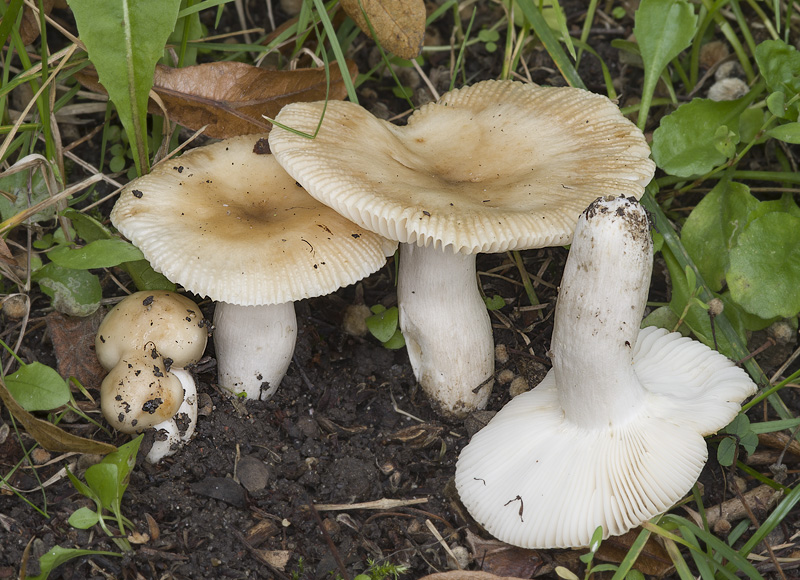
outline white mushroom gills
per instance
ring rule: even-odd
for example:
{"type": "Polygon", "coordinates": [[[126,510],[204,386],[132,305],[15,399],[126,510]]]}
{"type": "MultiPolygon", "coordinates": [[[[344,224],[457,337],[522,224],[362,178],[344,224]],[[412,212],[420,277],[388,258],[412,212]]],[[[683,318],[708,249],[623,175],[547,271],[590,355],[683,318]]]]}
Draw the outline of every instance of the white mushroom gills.
{"type": "Polygon", "coordinates": [[[551,347],[552,369],[537,387],[512,399],[466,446],[458,459],[455,481],[461,499],[472,516],[494,536],[507,543],[527,548],[559,548],[587,546],[596,527],[603,526],[604,537],[622,534],[674,505],[691,489],[708,457],[704,436],[722,428],[736,416],[742,400],[755,392],[756,386],[744,371],[719,353],[692,339],[653,326],[639,330],[652,270],[652,251],[646,214],[633,198],[602,198],[592,203],[580,217],[561,283],[551,347]]]}

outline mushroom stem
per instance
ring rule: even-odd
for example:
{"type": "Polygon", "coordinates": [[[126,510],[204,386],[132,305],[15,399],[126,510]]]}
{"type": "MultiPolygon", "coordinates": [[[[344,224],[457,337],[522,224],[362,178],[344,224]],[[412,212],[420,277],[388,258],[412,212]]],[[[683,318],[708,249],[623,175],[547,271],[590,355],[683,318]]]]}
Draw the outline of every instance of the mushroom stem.
{"type": "Polygon", "coordinates": [[[294,350],[297,333],[297,323],[293,302],[259,306],[239,306],[217,301],[214,318],[214,340],[220,386],[236,394],[245,393],[248,398],[267,400],[275,393],[289,366],[294,350]]]}
{"type": "Polygon", "coordinates": [[[643,208],[631,198],[600,199],[587,208],[586,217],[578,222],[560,286],[551,346],[555,382],[560,385],[559,398],[567,419],[591,427],[614,426],[633,416],[642,404],[646,392],[634,375],[633,353],[646,303],[652,269],[652,247],[647,216],[643,208]],[[622,262],[624,267],[611,267],[622,262]]]}
{"type": "Polygon", "coordinates": [[[407,345],[408,354],[415,376],[436,408],[445,415],[458,418],[472,411],[485,407],[491,391],[494,368],[494,348],[490,319],[476,283],[475,254],[463,254],[435,248],[432,244],[425,247],[405,243],[400,245],[400,262],[398,278],[399,323],[407,345]]]}
{"type": "Polygon", "coordinates": [[[173,454],[177,448],[189,441],[195,430],[197,419],[197,391],[195,382],[191,373],[184,369],[171,369],[171,371],[180,381],[184,391],[183,400],[176,414],[168,420],[153,426],[156,431],[156,439],[153,443],[146,457],[147,461],[154,465],[159,462],[165,457],[173,454]]]}

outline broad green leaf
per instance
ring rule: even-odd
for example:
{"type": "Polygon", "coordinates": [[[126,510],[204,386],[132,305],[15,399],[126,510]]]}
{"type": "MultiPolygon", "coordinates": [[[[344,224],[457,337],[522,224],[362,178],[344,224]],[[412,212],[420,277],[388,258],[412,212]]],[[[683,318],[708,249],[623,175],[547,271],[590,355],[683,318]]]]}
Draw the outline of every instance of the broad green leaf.
{"type": "Polygon", "coordinates": [[[406,345],[404,338],[400,329],[398,328],[389,340],[382,342],[383,347],[389,350],[394,350],[402,348],[406,345]]]}
{"type": "Polygon", "coordinates": [[[98,278],[87,271],[63,268],[53,263],[46,265],[36,272],[33,277],[39,284],[43,292],[51,297],[53,307],[60,312],[72,316],[88,316],[95,312],[99,307],[102,296],[102,290],[98,278]]]}
{"type": "Polygon", "coordinates": [[[79,237],[87,243],[90,243],[98,240],[115,238],[110,230],[94,218],[86,214],[70,208],[62,212],[63,216],[69,219],[79,237]]]}
{"type": "Polygon", "coordinates": [[[67,468],[66,469],[68,477],[73,485],[77,491],[86,497],[93,500],[93,501],[98,502],[99,500],[97,496],[91,488],[81,481],[67,468]]]}
{"type": "Polygon", "coordinates": [[[146,120],[148,95],[153,83],[155,65],[163,53],[165,44],[176,23],[180,0],[68,0],[75,17],[80,36],[97,71],[99,79],[107,91],[118,112],[121,121],[128,135],[139,174],[143,174],[149,169],[146,120]]]}
{"type": "Polygon", "coordinates": [[[40,557],[39,562],[41,573],[34,577],[28,575],[27,580],[46,580],[51,572],[60,565],[72,559],[85,556],[97,555],[112,556],[122,556],[121,553],[80,549],[63,548],[59,546],[56,546],[40,557]]]}
{"type": "Polygon", "coordinates": [[[70,400],[70,392],[67,383],[54,369],[39,362],[34,362],[23,366],[15,372],[5,377],[5,383],[9,391],[16,401],[28,412],[52,410],[65,404],[70,400]]]}
{"type": "Polygon", "coordinates": [[[778,118],[784,118],[786,113],[785,104],[785,94],[781,91],[777,91],[770,94],[766,99],[766,103],[769,111],[778,118]]]}
{"type": "Polygon", "coordinates": [[[644,130],[652,97],[658,80],[668,63],[689,46],[696,31],[697,19],[693,6],[685,0],[641,0],[635,15],[634,34],[639,45],[645,71],[642,93],[641,107],[639,113],[639,128],[644,130]]]}
{"type": "Polygon", "coordinates": [[[370,333],[382,343],[389,341],[393,336],[398,327],[398,318],[399,314],[396,306],[376,313],[366,318],[365,322],[370,333]]]}
{"type": "Polygon", "coordinates": [[[790,144],[800,144],[800,122],[792,122],[776,126],[766,132],[771,137],[790,144]]]}
{"type": "MultiPolygon", "coordinates": [[[[654,326],[672,331],[675,329],[679,322],[679,318],[669,306],[662,306],[652,311],[649,315],[644,318],[641,324],[641,328],[645,328],[649,326],[654,326]]],[[[686,336],[691,335],[691,331],[685,324],[678,327],[677,331],[686,336]]]]}
{"type": "Polygon", "coordinates": [[[99,516],[97,512],[86,507],[82,507],[72,513],[67,522],[72,526],[79,529],[87,529],[97,524],[99,520],[99,516]]]}
{"type": "Polygon", "coordinates": [[[491,297],[484,297],[484,301],[488,310],[498,310],[504,307],[506,303],[502,296],[496,294],[491,297]]]}
{"type": "Polygon", "coordinates": [[[84,477],[88,485],[97,495],[103,508],[115,513],[119,510],[121,500],[124,490],[121,491],[119,471],[117,465],[102,462],[91,466],[85,472],[84,477]]]}
{"type": "Polygon", "coordinates": [[[753,220],[740,235],[736,245],[730,252],[730,267],[727,278],[732,298],[747,311],[765,319],[780,316],[786,318],[796,316],[800,309],[800,218],[785,213],[773,212],[753,220]]]}
{"type": "Polygon", "coordinates": [[[129,482],[130,474],[134,467],[136,462],[136,457],[144,435],[139,435],[138,437],[121,446],[115,451],[107,455],[101,462],[116,466],[118,470],[121,489],[120,495],[124,494],[129,482]]]}
{"type": "MultiPolygon", "coordinates": [[[[781,92],[785,94],[785,102],[795,96],[800,90],[800,53],[792,46],[780,40],[767,40],[757,46],[755,52],[756,61],[770,91],[774,93],[781,92]]],[[[798,105],[796,102],[790,109],[783,114],[777,116],[796,121],[798,117],[798,105]]],[[[774,100],[767,104],[777,105],[774,100]]]]}
{"type": "Polygon", "coordinates": [[[711,290],[717,292],[723,287],[725,276],[729,261],[729,253],[739,234],[748,222],[748,217],[759,202],[750,192],[746,185],[722,180],[705,196],[690,214],[681,232],[681,241],[711,290]]]}
{"type": "Polygon", "coordinates": [[[706,99],[695,99],[679,107],[674,112],[662,119],[661,124],[653,133],[652,155],[658,166],[668,173],[682,178],[706,173],[715,167],[724,163],[731,157],[730,150],[724,152],[720,150],[720,136],[717,132],[724,128],[724,140],[738,144],[739,116],[749,101],[747,97],[734,101],[713,101],[706,99]]]}
{"type": "Polygon", "coordinates": [[[143,259],[143,255],[140,250],[124,240],[116,239],[100,239],[92,242],[81,248],[74,249],[63,246],[56,248],[48,253],[48,257],[59,266],[66,268],[85,270],[97,268],[113,267],[125,262],[134,261],[143,259]]]}
{"type": "MultiPolygon", "coordinates": [[[[13,201],[0,194],[0,221],[7,220],[30,207],[47,199],[49,195],[41,170],[25,170],[0,178],[0,190],[15,197],[13,201]],[[28,184],[33,185],[30,189],[28,184]]],[[[29,218],[34,222],[46,221],[53,218],[57,212],[54,204],[43,209],[29,218]]]]}
{"type": "MultiPolygon", "coordinates": [[[[756,107],[752,107],[743,111],[739,118],[739,133],[741,142],[746,143],[755,140],[762,128],[769,115],[766,111],[756,107]]],[[[768,138],[762,135],[755,143],[761,143],[768,138]]]]}
{"type": "Polygon", "coordinates": [[[141,260],[131,261],[120,265],[131,277],[138,290],[163,290],[176,291],[176,285],[168,280],[164,275],[154,271],[148,260],[141,260]]]}
{"type": "Polygon", "coordinates": [[[736,457],[738,446],[736,440],[731,437],[725,437],[720,442],[717,449],[717,460],[720,465],[727,467],[732,465],[736,457]]]}

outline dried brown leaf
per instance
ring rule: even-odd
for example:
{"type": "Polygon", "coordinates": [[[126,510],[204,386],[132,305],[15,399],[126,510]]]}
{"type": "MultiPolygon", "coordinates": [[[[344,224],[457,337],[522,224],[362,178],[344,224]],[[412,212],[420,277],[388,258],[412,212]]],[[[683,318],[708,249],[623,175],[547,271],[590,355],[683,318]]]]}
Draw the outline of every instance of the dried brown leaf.
{"type": "Polygon", "coordinates": [[[100,364],[95,353],[95,336],[105,314],[101,308],[90,317],[70,317],[57,312],[52,312],[46,316],[46,324],[51,337],[57,362],[57,370],[62,377],[76,377],[85,388],[98,388],[107,373],[100,364]]]}
{"type": "MultiPolygon", "coordinates": [[[[34,11],[28,6],[24,4],[22,17],[19,29],[20,37],[24,45],[30,44],[40,36],[40,24],[38,15],[38,11],[34,11]]],[[[54,0],[44,0],[43,5],[45,14],[49,14],[53,8],[54,0]]],[[[10,0],[5,0],[5,4],[9,4],[10,0]]]]}
{"type": "Polygon", "coordinates": [[[369,35],[370,29],[364,16],[364,12],[369,19],[369,23],[374,31],[374,39],[386,50],[404,59],[412,59],[419,55],[422,49],[425,29],[426,15],[424,0],[398,0],[391,2],[385,2],[378,0],[360,0],[360,7],[359,0],[341,0],[340,4],[348,15],[353,19],[362,31],[369,35]]]}
{"type": "MultiPolygon", "coordinates": [[[[153,90],[163,102],[170,120],[195,131],[206,125],[205,135],[222,139],[239,135],[268,132],[272,125],[262,117],[274,117],[286,103],[317,101],[326,99],[326,74],[324,68],[273,71],[238,62],[215,62],[177,69],[160,65],[156,67],[153,90]]],[[[346,95],[346,89],[338,67],[330,67],[330,100],[342,100],[346,95]]],[[[78,76],[80,82],[93,90],[104,92],[94,70],[85,69],[78,76]]],[[[152,99],[147,107],[151,114],[164,114],[161,109],[152,99]]],[[[357,73],[357,67],[352,61],[348,61],[349,70],[353,79],[357,73]]]]}
{"type": "MultiPolygon", "coordinates": [[[[673,564],[665,548],[653,538],[649,538],[639,556],[635,562],[633,567],[646,575],[661,577],[673,569],[673,564]]],[[[641,529],[637,528],[619,536],[612,536],[603,541],[596,555],[598,560],[619,564],[628,554],[641,529]]]]}
{"type": "Polygon", "coordinates": [[[13,398],[4,383],[0,379],[0,399],[5,405],[9,411],[24,427],[29,434],[44,448],[51,451],[63,453],[72,452],[95,454],[105,454],[116,451],[116,447],[109,444],[73,435],[57,427],[51,423],[36,418],[20,406],[13,398]]]}
{"type": "Polygon", "coordinates": [[[474,559],[480,566],[483,571],[502,577],[531,578],[545,564],[537,550],[520,548],[497,540],[486,540],[467,530],[466,540],[474,559]]]}

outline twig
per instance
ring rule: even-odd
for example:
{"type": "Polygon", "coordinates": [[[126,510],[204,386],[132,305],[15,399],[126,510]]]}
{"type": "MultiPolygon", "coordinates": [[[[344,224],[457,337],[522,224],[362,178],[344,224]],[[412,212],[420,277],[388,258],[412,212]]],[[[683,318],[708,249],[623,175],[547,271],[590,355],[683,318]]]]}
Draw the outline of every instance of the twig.
{"type": "Polygon", "coordinates": [[[344,580],[350,580],[346,568],[336,547],[324,526],[318,511],[312,502],[308,499],[307,503],[318,524],[320,530],[337,564],[341,575],[344,580]]]}
{"type": "Polygon", "coordinates": [[[339,511],[359,509],[378,510],[394,509],[394,508],[425,503],[428,503],[428,498],[417,498],[405,500],[396,499],[382,498],[382,499],[366,502],[347,504],[309,504],[317,511],[339,511]]]}
{"type": "Polygon", "coordinates": [[[446,552],[452,559],[455,564],[459,570],[462,568],[457,559],[455,555],[447,544],[442,536],[438,531],[430,520],[426,518],[425,522],[426,526],[431,532],[446,552]]]}

